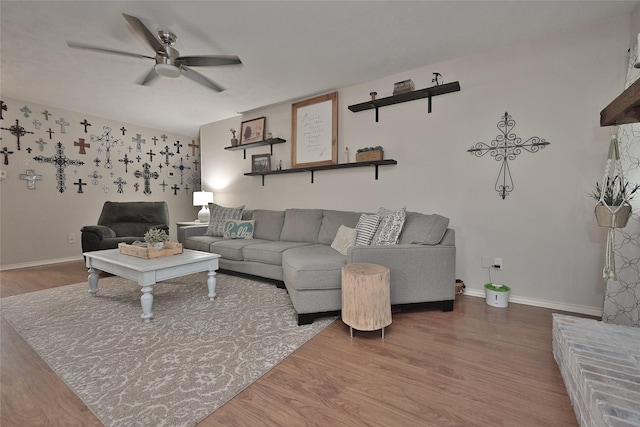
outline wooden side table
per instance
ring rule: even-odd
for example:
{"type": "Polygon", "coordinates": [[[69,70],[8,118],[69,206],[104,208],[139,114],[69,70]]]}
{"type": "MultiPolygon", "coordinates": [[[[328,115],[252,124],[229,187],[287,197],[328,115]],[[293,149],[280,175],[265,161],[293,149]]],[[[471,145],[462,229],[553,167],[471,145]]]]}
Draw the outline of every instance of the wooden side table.
{"type": "Polygon", "coordinates": [[[365,331],[382,330],[382,336],[384,340],[384,328],[392,323],[390,296],[390,270],[384,266],[368,263],[351,263],[342,267],[342,319],[345,324],[349,325],[351,338],[353,335],[353,329],[365,331]]]}

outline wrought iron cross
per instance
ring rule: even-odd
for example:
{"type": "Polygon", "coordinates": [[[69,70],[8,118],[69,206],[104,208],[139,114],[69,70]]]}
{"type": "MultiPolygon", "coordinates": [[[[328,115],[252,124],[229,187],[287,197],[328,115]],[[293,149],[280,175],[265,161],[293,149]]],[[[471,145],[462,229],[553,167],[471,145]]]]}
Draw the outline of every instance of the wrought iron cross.
{"type": "Polygon", "coordinates": [[[66,179],[65,168],[70,165],[79,166],[83,165],[85,163],[80,160],[74,160],[68,159],[64,153],[64,147],[60,141],[56,145],[56,155],[51,157],[37,156],[33,159],[41,163],[48,163],[53,164],[56,168],[56,172],[57,188],[60,193],[64,192],[66,188],[66,179]]]}
{"type": "Polygon", "coordinates": [[[498,161],[502,163],[494,188],[503,199],[514,189],[514,185],[508,162],[508,160],[515,160],[518,155],[521,154],[523,149],[531,153],[537,152],[550,143],[545,140],[535,136],[530,138],[523,142],[521,138],[512,133],[516,123],[506,111],[497,125],[501,133],[489,144],[480,142],[471,147],[468,151],[477,157],[481,157],[488,153],[498,161]]]}

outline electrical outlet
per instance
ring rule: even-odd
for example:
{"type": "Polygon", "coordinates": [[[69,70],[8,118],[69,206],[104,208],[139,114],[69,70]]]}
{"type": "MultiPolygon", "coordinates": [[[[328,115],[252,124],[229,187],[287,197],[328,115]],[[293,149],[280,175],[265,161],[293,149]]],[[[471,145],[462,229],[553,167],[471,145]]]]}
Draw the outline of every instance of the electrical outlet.
{"type": "Polygon", "coordinates": [[[498,270],[503,270],[503,259],[501,258],[496,257],[494,260],[493,267],[498,270]]]}
{"type": "Polygon", "coordinates": [[[170,178],[174,178],[175,176],[175,171],[169,170],[167,172],[167,177],[170,178]]]}
{"type": "Polygon", "coordinates": [[[73,233],[69,233],[68,236],[68,242],[69,244],[73,244],[76,243],[76,235],[73,233]]]}

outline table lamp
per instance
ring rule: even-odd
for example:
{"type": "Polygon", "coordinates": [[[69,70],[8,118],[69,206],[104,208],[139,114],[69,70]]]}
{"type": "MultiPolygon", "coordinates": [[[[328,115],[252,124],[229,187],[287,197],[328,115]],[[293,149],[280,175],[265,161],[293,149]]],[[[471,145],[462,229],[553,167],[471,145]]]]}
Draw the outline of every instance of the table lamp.
{"type": "Polygon", "coordinates": [[[202,206],[202,208],[198,214],[198,218],[196,222],[209,224],[210,214],[208,207],[208,204],[213,202],[213,192],[198,191],[194,191],[193,194],[193,206],[202,206]]]}

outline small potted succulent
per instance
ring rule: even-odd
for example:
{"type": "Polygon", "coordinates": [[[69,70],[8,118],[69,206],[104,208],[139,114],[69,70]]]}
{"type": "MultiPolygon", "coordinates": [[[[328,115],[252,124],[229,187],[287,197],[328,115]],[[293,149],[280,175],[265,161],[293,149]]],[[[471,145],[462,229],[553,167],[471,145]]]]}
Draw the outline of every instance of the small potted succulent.
{"type": "Polygon", "coordinates": [[[598,201],[595,210],[596,218],[599,226],[608,227],[622,228],[626,226],[628,220],[632,210],[629,201],[634,198],[640,186],[639,184],[630,185],[630,182],[623,183],[621,177],[617,175],[614,177],[608,177],[601,187],[597,182],[595,186],[595,190],[588,195],[598,201]]]}
{"type": "Polygon", "coordinates": [[[148,248],[152,248],[156,250],[160,250],[164,248],[165,243],[169,240],[168,234],[162,229],[152,228],[145,233],[144,238],[148,248]]]}

